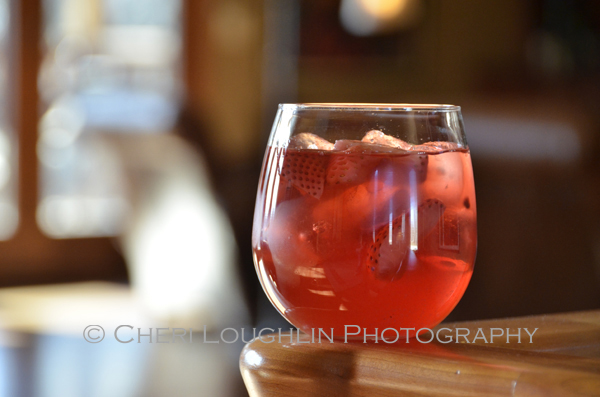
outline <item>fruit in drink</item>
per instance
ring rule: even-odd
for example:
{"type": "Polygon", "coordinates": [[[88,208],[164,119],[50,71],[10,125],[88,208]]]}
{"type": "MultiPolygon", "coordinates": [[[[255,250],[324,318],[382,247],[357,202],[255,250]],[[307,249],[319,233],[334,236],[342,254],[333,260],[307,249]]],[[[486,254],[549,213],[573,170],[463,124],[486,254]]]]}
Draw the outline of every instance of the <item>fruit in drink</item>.
{"type": "Polygon", "coordinates": [[[320,147],[315,148],[315,140],[308,132],[287,148],[268,148],[259,187],[253,235],[253,254],[262,285],[275,307],[294,325],[306,332],[319,328],[343,338],[346,326],[358,326],[370,335],[388,328],[431,328],[443,320],[460,300],[471,277],[476,248],[475,193],[468,149],[449,142],[431,142],[416,146],[372,130],[362,141],[338,141],[332,146],[318,142],[320,147]],[[307,141],[313,148],[302,146],[307,141]]]}

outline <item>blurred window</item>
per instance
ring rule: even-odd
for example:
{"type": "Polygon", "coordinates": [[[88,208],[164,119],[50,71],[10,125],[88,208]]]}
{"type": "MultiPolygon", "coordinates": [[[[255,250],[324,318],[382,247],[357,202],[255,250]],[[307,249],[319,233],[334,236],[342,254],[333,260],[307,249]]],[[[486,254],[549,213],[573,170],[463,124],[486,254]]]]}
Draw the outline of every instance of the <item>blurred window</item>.
{"type": "MultiPolygon", "coordinates": [[[[52,237],[60,238],[112,236],[119,234],[127,215],[128,203],[123,171],[117,154],[110,144],[112,136],[168,133],[173,129],[178,111],[181,88],[181,56],[182,50],[181,1],[173,0],[43,0],[43,53],[38,85],[43,114],[39,122],[37,150],[40,170],[37,221],[43,232],[52,237]]],[[[0,158],[0,184],[2,175],[2,158],[0,158]]]]}
{"type": "Polygon", "coordinates": [[[0,0],[0,220],[0,240],[7,240],[13,235],[18,225],[17,192],[17,169],[16,165],[17,155],[17,138],[14,132],[14,127],[11,113],[13,100],[10,95],[13,89],[10,62],[11,42],[10,9],[8,0],[0,0]]]}

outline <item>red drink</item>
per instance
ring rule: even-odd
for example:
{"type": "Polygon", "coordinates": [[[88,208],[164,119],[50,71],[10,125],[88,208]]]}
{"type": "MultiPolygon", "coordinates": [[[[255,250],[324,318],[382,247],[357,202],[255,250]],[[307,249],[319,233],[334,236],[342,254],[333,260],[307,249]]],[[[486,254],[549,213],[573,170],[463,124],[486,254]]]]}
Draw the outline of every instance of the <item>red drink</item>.
{"type": "Polygon", "coordinates": [[[257,198],[253,239],[254,259],[262,285],[274,306],[294,325],[308,333],[318,328],[343,338],[347,326],[360,326],[361,335],[378,333],[387,328],[431,328],[443,320],[461,299],[471,277],[476,248],[476,218],[474,184],[469,151],[448,143],[432,143],[403,150],[353,141],[337,141],[334,150],[268,148],[257,198]]]}

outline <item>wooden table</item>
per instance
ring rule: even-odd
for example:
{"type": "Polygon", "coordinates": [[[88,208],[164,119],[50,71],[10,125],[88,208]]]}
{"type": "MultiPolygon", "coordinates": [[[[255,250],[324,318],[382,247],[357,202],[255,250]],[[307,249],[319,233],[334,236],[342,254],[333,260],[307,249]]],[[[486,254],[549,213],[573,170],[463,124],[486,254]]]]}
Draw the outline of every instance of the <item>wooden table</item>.
{"type": "MultiPolygon", "coordinates": [[[[446,324],[442,324],[432,331],[436,334],[421,335],[424,342],[434,337],[431,343],[421,343],[413,339],[407,344],[404,338],[393,344],[353,342],[331,342],[323,338],[320,343],[301,343],[311,341],[309,335],[303,334],[298,342],[296,334],[292,343],[287,336],[280,342],[266,343],[271,339],[255,340],[246,345],[240,359],[240,368],[246,386],[251,396],[527,396],[600,396],[600,311],[585,312],[446,324]],[[456,331],[461,335],[470,334],[456,342],[456,331]],[[521,344],[516,334],[521,328],[521,344]],[[531,339],[525,329],[534,334],[531,339]],[[499,336],[501,328],[505,335],[499,336]],[[507,338],[507,328],[511,336],[507,338]]],[[[396,335],[386,335],[391,341],[396,335]]]]}

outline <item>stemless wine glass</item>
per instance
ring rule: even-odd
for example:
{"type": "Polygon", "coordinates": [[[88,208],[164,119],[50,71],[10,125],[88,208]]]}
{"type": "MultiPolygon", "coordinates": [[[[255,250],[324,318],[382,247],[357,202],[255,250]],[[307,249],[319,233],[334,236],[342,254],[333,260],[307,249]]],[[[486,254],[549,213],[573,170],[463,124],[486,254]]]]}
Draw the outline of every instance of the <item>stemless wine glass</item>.
{"type": "Polygon", "coordinates": [[[419,329],[435,327],[450,313],[462,296],[471,277],[476,253],[476,208],[472,167],[459,107],[450,105],[382,104],[315,104],[280,104],[267,147],[257,194],[252,241],[255,266],[265,293],[276,308],[289,322],[309,334],[319,329],[338,338],[375,338],[388,328],[414,336],[419,329]]]}

